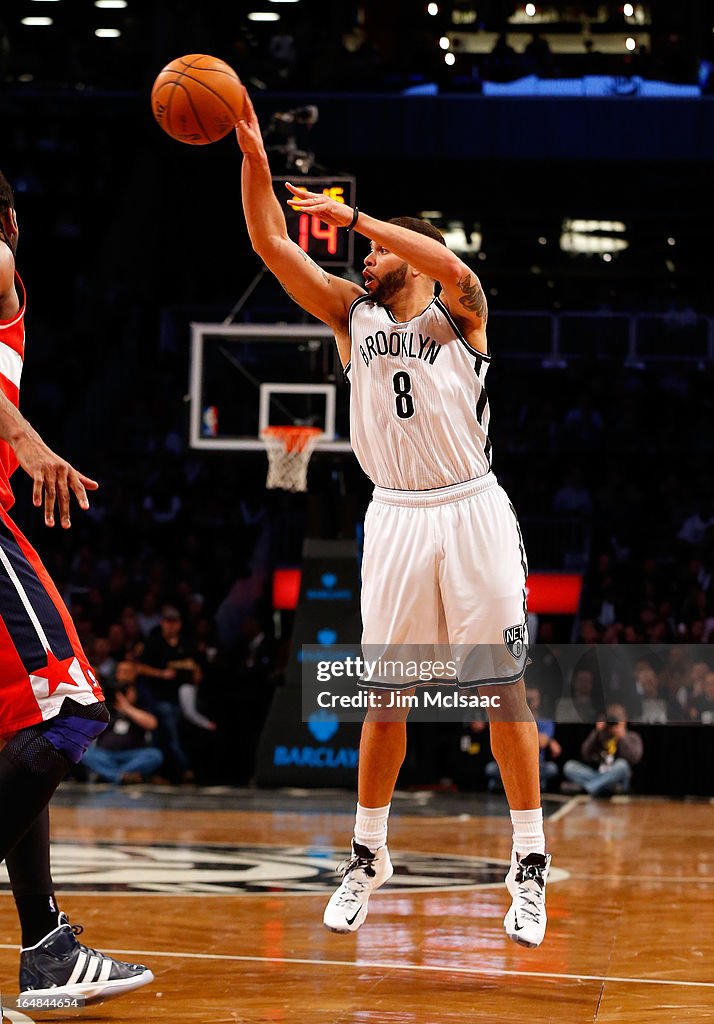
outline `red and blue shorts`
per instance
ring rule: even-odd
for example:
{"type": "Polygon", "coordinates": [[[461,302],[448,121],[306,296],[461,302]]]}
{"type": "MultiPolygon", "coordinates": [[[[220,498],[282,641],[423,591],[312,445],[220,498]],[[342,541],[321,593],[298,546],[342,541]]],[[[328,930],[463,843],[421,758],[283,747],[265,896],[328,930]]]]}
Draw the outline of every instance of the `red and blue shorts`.
{"type": "Polygon", "coordinates": [[[68,611],[36,552],[12,521],[4,509],[0,508],[0,738],[10,736],[20,729],[46,721],[57,715],[66,696],[83,705],[104,701],[100,685],[87,660],[68,611]]]}

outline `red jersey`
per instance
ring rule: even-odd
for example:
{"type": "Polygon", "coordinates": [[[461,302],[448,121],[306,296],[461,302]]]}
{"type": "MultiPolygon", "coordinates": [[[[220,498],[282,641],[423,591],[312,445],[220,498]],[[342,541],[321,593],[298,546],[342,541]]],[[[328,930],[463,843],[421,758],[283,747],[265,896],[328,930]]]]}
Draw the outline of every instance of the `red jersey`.
{"type": "MultiPolygon", "coordinates": [[[[37,554],[6,513],[14,501],[9,479],[19,463],[7,442],[0,440],[0,738],[12,735],[18,730],[50,719],[59,713],[65,696],[84,705],[104,700],[101,689],[83,651],[69,613],[37,554]]],[[[0,321],[0,388],[14,406],[18,408],[20,384],[24,355],[25,288],[16,272],[15,283],[21,302],[20,309],[11,320],[0,321]]]]}
{"type": "MultiPolygon", "coordinates": [[[[26,305],[25,289],[19,276],[16,271],[15,282],[20,298],[20,309],[11,320],[0,320],[0,388],[9,401],[17,408],[19,407],[19,392],[24,359],[25,336],[24,321],[26,305]]],[[[17,467],[18,462],[14,452],[6,441],[0,439],[0,507],[7,510],[14,504],[14,497],[10,483],[10,477],[17,467]]]]}

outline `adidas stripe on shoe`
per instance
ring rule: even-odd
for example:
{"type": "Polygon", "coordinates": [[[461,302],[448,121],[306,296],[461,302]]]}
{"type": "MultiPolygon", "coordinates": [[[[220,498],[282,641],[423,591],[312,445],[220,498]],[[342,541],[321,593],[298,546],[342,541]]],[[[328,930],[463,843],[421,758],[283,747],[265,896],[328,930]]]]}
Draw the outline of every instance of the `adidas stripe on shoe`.
{"type": "Polygon", "coordinates": [[[21,949],[20,964],[20,998],[42,997],[71,998],[82,998],[89,1003],[116,997],[154,981],[153,973],[143,965],[125,963],[81,944],[75,937],[83,931],[81,926],[70,924],[66,915],[60,912],[57,927],[34,946],[21,949]]]}

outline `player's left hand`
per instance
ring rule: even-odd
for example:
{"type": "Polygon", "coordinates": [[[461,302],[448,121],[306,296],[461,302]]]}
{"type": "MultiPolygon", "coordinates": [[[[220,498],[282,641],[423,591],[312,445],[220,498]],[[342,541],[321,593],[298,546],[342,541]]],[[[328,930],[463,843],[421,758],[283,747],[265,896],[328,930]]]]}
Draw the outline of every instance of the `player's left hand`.
{"type": "Polygon", "coordinates": [[[286,182],[285,186],[294,196],[287,201],[288,205],[295,210],[308,213],[316,216],[325,223],[339,227],[348,227],[352,221],[354,212],[352,207],[337,201],[323,193],[314,193],[286,182]]]}
{"type": "Polygon", "coordinates": [[[50,449],[33,429],[29,428],[23,437],[15,443],[14,450],[20,465],[33,480],[33,504],[37,507],[44,505],[44,521],[49,528],[55,525],[55,506],[58,505],[60,524],[66,530],[71,526],[70,511],[70,492],[74,495],[80,507],[84,510],[89,508],[87,492],[97,490],[99,486],[97,482],[81,473],[50,449]]]}

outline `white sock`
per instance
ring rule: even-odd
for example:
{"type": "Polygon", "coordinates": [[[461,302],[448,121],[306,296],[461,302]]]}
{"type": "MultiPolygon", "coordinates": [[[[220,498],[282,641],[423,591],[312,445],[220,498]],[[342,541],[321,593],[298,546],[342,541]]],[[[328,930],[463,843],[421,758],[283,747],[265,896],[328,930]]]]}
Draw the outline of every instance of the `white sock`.
{"type": "Polygon", "coordinates": [[[358,803],[354,836],[356,842],[375,852],[380,848],[386,845],[387,837],[387,823],[391,804],[377,808],[367,808],[358,803]]]}
{"type": "Polygon", "coordinates": [[[514,810],[510,812],[513,828],[513,846],[520,858],[530,853],[545,854],[545,839],[543,827],[543,818],[542,807],[526,810],[514,810]]]}

